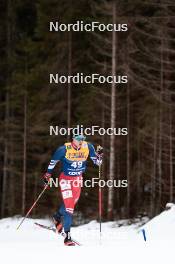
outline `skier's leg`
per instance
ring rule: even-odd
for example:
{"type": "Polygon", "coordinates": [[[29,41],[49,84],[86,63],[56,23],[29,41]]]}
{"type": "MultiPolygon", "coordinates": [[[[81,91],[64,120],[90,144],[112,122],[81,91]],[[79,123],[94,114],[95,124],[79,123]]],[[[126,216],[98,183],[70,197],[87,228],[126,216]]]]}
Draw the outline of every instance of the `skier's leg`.
{"type": "Polygon", "coordinates": [[[56,221],[61,222],[62,215],[61,214],[59,211],[60,210],[60,206],[57,211],[54,213],[53,217],[56,221]]]}
{"type": "Polygon", "coordinates": [[[61,174],[59,180],[61,192],[62,197],[63,201],[63,203],[60,208],[59,211],[59,215],[60,213],[63,217],[63,222],[65,232],[66,231],[70,231],[70,230],[72,223],[72,217],[74,209],[74,203],[72,191],[72,186],[71,181],[72,183],[72,177],[66,176],[62,173],[61,174]]]}
{"type": "MultiPolygon", "coordinates": [[[[61,206],[59,206],[58,210],[54,213],[53,217],[56,221],[60,221],[61,222],[63,216],[62,212],[63,212],[61,208],[64,207],[64,203],[62,203],[61,206]]],[[[59,182],[60,184],[60,180],[64,179],[64,177],[63,179],[64,175],[65,174],[61,173],[59,178],[59,182]]]]}
{"type": "Polygon", "coordinates": [[[60,176],[60,187],[63,200],[64,204],[62,204],[58,212],[59,214],[59,215],[63,216],[63,220],[64,228],[65,231],[69,231],[71,227],[72,223],[72,218],[74,210],[75,205],[77,202],[80,196],[81,190],[81,184],[80,180],[82,179],[81,175],[80,177],[73,178],[68,176],[66,176],[62,173],[60,176]],[[74,185],[74,180],[76,181],[74,185]]]}
{"type": "Polygon", "coordinates": [[[60,184],[61,192],[64,204],[62,204],[59,210],[59,212],[62,216],[63,214],[63,221],[64,229],[66,236],[64,241],[65,245],[74,245],[74,243],[71,239],[70,232],[71,224],[72,226],[73,214],[75,205],[79,198],[81,190],[81,185],[77,184],[74,184],[74,180],[73,178],[68,176],[64,176],[64,174],[61,174],[60,177],[60,184]]]}
{"type": "Polygon", "coordinates": [[[55,214],[53,216],[53,221],[58,232],[61,233],[62,231],[63,226],[62,223],[62,216],[60,212],[59,213],[59,208],[57,212],[55,212],[55,214]]]}
{"type": "Polygon", "coordinates": [[[82,180],[82,176],[77,176],[79,177],[76,177],[75,181],[72,182],[72,190],[74,202],[74,208],[77,203],[79,199],[81,192],[82,180]]]}
{"type": "Polygon", "coordinates": [[[58,231],[59,232],[63,231],[62,230],[62,224],[61,222],[63,218],[63,222],[64,230],[65,232],[70,230],[72,223],[72,213],[67,212],[65,207],[64,203],[62,203],[58,210],[53,216],[53,220],[58,231]]]}
{"type": "Polygon", "coordinates": [[[63,216],[62,211],[62,207],[64,207],[64,204],[61,204],[61,205],[55,213],[54,213],[53,217],[53,221],[55,225],[57,230],[58,230],[59,233],[63,232],[62,231],[63,226],[62,221],[63,216]]]}
{"type": "Polygon", "coordinates": [[[70,231],[71,226],[72,224],[73,214],[67,211],[66,210],[65,206],[66,205],[62,204],[59,210],[59,213],[63,216],[63,220],[64,230],[65,232],[70,231]]]}
{"type": "MultiPolygon", "coordinates": [[[[65,198],[64,200],[64,204],[62,204],[59,211],[62,216],[63,214],[63,222],[65,235],[64,244],[68,246],[74,246],[75,244],[72,240],[71,238],[70,231],[72,224],[73,213],[70,213],[70,211],[67,211],[65,206],[67,205],[67,199],[65,203],[65,198]]],[[[70,204],[70,201],[69,202],[70,204]]]]}
{"type": "Polygon", "coordinates": [[[62,190],[62,195],[64,204],[62,204],[59,210],[59,214],[63,215],[64,219],[64,230],[69,232],[72,224],[74,208],[79,199],[81,191],[81,183],[82,177],[77,177],[76,179],[71,181],[69,186],[66,187],[70,188],[66,190],[68,191],[67,194],[65,190],[63,187],[64,190],[62,190]]]}

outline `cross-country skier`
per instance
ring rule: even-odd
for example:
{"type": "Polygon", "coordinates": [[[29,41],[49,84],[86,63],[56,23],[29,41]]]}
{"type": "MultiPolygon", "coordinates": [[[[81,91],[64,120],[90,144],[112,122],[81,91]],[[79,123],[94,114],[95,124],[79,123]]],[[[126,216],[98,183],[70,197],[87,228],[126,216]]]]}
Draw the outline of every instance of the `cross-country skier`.
{"type": "Polygon", "coordinates": [[[58,148],[52,157],[46,173],[44,175],[44,180],[45,184],[49,184],[50,179],[52,175],[52,172],[58,161],[60,161],[62,166],[61,171],[59,178],[59,183],[61,191],[63,202],[56,213],[53,216],[53,220],[55,225],[58,232],[61,233],[64,226],[65,237],[64,244],[70,246],[74,246],[75,244],[72,240],[70,234],[70,230],[72,223],[72,218],[75,206],[80,196],[81,190],[81,184],[77,184],[77,181],[81,183],[82,179],[82,175],[86,169],[86,164],[88,156],[92,159],[93,163],[99,166],[102,162],[102,147],[98,148],[96,152],[93,145],[85,141],[85,135],[77,135],[73,137],[72,142],[66,143],[62,146],[58,148]],[[61,223],[63,218],[63,224],[61,223]]]}

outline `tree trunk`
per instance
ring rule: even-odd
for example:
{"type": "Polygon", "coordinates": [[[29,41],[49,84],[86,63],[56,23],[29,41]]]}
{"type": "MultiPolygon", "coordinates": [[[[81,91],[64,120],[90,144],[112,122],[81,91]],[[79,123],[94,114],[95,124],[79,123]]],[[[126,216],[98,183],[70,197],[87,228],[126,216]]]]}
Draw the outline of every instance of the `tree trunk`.
{"type": "Polygon", "coordinates": [[[159,143],[158,160],[157,159],[158,167],[158,185],[159,183],[158,190],[159,190],[158,192],[159,196],[158,201],[158,210],[159,212],[161,207],[162,191],[162,140],[163,132],[162,134],[163,127],[162,129],[163,115],[162,105],[163,89],[163,38],[161,41],[161,71],[160,88],[160,100],[159,117],[159,143]]]}
{"type": "Polygon", "coordinates": [[[4,143],[4,154],[3,171],[3,176],[2,189],[2,193],[1,210],[1,217],[4,217],[5,209],[6,205],[7,193],[7,188],[8,180],[7,182],[8,173],[7,168],[8,170],[8,154],[9,156],[8,149],[8,144],[7,133],[8,129],[9,115],[9,93],[7,90],[6,95],[6,103],[5,120],[5,135],[6,137],[4,143]]]}
{"type": "Polygon", "coordinates": [[[142,172],[141,163],[142,165],[141,160],[141,137],[142,136],[138,135],[137,142],[137,152],[138,160],[137,165],[138,163],[137,168],[137,180],[136,184],[137,188],[136,187],[137,191],[137,207],[139,208],[141,205],[140,201],[141,193],[141,170],[142,172]]]}
{"type": "MultiPolygon", "coordinates": [[[[115,159],[115,135],[111,135],[110,138],[110,155],[109,174],[109,178],[110,180],[114,180],[115,159]]],[[[111,89],[111,121],[110,123],[112,128],[116,127],[115,126],[116,114],[116,85],[113,81],[111,89]]],[[[114,76],[116,73],[116,52],[117,42],[116,33],[114,30],[112,33],[112,75],[114,76]]],[[[114,201],[114,189],[115,188],[111,187],[108,192],[108,218],[110,221],[113,217],[114,201]]],[[[116,4],[117,3],[113,2],[113,24],[117,23],[116,22],[116,4]]]]}
{"type": "Polygon", "coordinates": [[[153,217],[155,212],[155,205],[156,189],[156,169],[157,165],[156,161],[157,157],[157,126],[155,126],[154,132],[154,136],[153,141],[154,139],[153,146],[153,174],[151,174],[151,196],[150,209],[150,213],[151,217],[153,217]]]}
{"type": "MultiPolygon", "coordinates": [[[[68,83],[68,87],[67,102],[67,127],[69,128],[71,124],[71,83],[72,82],[68,83]]],[[[71,31],[67,34],[69,34],[68,47],[68,75],[72,75],[72,35],[71,31]]],[[[68,141],[70,138],[70,137],[68,134],[67,137],[68,141]]]]}
{"type": "Polygon", "coordinates": [[[9,183],[7,178],[8,178],[9,153],[9,136],[8,132],[9,128],[10,106],[10,88],[9,90],[10,83],[11,65],[10,61],[11,57],[11,12],[11,0],[8,0],[7,5],[7,52],[6,50],[7,58],[7,75],[6,90],[5,109],[5,121],[4,119],[5,127],[5,132],[4,147],[4,151],[3,170],[2,191],[1,211],[1,217],[4,217],[6,205],[7,203],[7,186],[9,183]]]}
{"type": "Polygon", "coordinates": [[[172,202],[173,202],[173,151],[172,136],[172,110],[170,105],[169,114],[169,119],[170,125],[169,132],[170,130],[169,134],[170,132],[169,139],[169,158],[170,174],[170,192],[169,201],[172,202]]]}
{"type": "Polygon", "coordinates": [[[26,200],[26,163],[27,159],[26,161],[27,149],[26,150],[27,146],[27,91],[25,91],[24,96],[24,126],[23,143],[23,172],[22,189],[22,214],[26,213],[25,212],[26,200]]]}
{"type": "Polygon", "coordinates": [[[130,188],[131,184],[130,179],[130,136],[129,131],[130,133],[129,129],[130,125],[130,94],[129,83],[127,86],[127,127],[128,131],[127,140],[127,184],[128,182],[127,191],[127,214],[129,218],[130,216],[130,199],[131,199],[130,195],[131,191],[130,188]]]}

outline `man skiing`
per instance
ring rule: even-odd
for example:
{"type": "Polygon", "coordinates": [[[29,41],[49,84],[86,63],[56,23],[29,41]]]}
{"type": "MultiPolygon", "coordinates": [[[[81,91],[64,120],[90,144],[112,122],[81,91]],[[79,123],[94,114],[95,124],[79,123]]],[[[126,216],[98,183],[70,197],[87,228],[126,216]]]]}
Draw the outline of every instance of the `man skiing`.
{"type": "Polygon", "coordinates": [[[73,137],[72,142],[65,143],[64,145],[58,148],[52,157],[46,173],[44,175],[44,182],[49,185],[50,179],[54,168],[59,160],[61,163],[61,173],[59,177],[59,183],[62,197],[63,201],[57,212],[53,216],[53,220],[55,225],[58,232],[61,233],[64,226],[65,237],[64,244],[68,246],[74,246],[75,244],[72,240],[70,234],[70,230],[72,223],[72,218],[75,206],[79,199],[81,191],[81,185],[76,182],[81,183],[82,179],[82,175],[86,169],[86,164],[88,156],[92,159],[93,163],[98,166],[102,164],[102,147],[99,146],[96,152],[92,144],[85,141],[85,135],[77,135],[73,137]],[[61,223],[63,219],[63,224],[61,223]]]}

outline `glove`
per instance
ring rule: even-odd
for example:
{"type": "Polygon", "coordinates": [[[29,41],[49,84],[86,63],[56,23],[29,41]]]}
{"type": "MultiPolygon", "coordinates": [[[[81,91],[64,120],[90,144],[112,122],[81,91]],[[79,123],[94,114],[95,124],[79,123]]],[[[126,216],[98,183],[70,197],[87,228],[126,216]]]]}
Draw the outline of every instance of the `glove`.
{"type": "Polygon", "coordinates": [[[97,147],[96,154],[98,159],[101,160],[102,160],[103,154],[103,147],[99,145],[97,147]]]}
{"type": "Polygon", "coordinates": [[[49,184],[51,176],[51,174],[46,172],[43,176],[43,180],[45,187],[47,184],[49,189],[49,184]]]}
{"type": "Polygon", "coordinates": [[[98,166],[102,165],[103,151],[103,147],[99,145],[97,146],[96,155],[97,156],[96,165],[98,166]]]}

